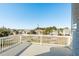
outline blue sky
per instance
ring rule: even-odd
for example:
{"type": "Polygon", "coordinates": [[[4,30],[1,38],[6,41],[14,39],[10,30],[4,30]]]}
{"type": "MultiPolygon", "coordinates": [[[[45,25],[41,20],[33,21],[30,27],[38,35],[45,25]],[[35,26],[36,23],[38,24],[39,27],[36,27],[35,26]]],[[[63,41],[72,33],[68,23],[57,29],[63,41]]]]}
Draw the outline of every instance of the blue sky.
{"type": "Polygon", "coordinates": [[[45,4],[43,3],[38,3],[40,4],[36,3],[24,3],[26,4],[19,3],[21,4],[17,3],[18,4],[0,4],[0,27],[4,26],[10,28],[20,28],[25,29],[23,28],[28,29],[36,28],[38,23],[40,27],[56,26],[59,27],[71,27],[71,4],[61,3],[50,3],[52,4],[48,3],[50,4],[46,3],[45,4]]]}

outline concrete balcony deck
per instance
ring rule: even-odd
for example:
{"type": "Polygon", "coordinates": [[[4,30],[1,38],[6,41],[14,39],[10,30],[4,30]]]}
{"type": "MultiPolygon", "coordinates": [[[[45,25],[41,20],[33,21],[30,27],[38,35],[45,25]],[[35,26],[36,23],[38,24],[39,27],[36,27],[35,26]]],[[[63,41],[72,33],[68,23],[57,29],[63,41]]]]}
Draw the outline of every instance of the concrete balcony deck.
{"type": "Polygon", "coordinates": [[[19,44],[16,46],[3,51],[4,52],[0,53],[0,56],[18,56],[19,55],[31,45],[31,43],[26,42],[28,43],[23,43],[19,44]]]}
{"type": "Polygon", "coordinates": [[[63,46],[57,45],[45,45],[47,44],[43,45],[33,44],[28,48],[24,51],[24,52],[19,55],[20,56],[72,56],[72,51],[68,48],[63,46]]]}

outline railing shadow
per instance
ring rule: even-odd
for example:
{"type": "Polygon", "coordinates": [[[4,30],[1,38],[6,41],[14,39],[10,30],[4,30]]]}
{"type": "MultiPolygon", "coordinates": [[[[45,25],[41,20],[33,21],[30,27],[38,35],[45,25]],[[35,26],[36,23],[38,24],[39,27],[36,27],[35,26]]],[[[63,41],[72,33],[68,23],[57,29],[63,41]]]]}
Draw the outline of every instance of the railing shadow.
{"type": "Polygon", "coordinates": [[[49,52],[44,53],[36,55],[37,56],[72,56],[72,51],[70,49],[63,47],[51,47],[49,52]]]}
{"type": "Polygon", "coordinates": [[[27,46],[17,54],[14,56],[18,56],[22,53],[29,47],[33,44],[31,43],[27,46]]]}

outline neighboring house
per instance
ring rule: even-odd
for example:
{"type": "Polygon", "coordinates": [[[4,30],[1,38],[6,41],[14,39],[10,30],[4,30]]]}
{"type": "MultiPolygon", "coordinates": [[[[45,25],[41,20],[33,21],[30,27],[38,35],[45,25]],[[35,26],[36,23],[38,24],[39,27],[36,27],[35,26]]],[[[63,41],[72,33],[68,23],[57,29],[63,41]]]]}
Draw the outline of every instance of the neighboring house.
{"type": "Polygon", "coordinates": [[[38,34],[43,34],[44,30],[42,29],[37,29],[34,31],[38,34]]]}
{"type": "Polygon", "coordinates": [[[27,34],[28,34],[28,32],[32,31],[30,30],[24,30],[24,33],[27,34]]]}
{"type": "Polygon", "coordinates": [[[12,29],[11,31],[12,35],[21,34],[27,34],[28,31],[31,31],[29,30],[25,30],[21,29],[15,30],[12,29]]]}
{"type": "Polygon", "coordinates": [[[21,31],[21,34],[26,34],[26,31],[22,30],[24,31],[21,31]]]}
{"type": "Polygon", "coordinates": [[[19,34],[26,34],[31,31],[29,30],[19,30],[19,34]]]}
{"type": "Polygon", "coordinates": [[[70,36],[71,34],[71,32],[69,28],[64,28],[63,31],[63,35],[66,36],[70,36]]]}
{"type": "Polygon", "coordinates": [[[53,31],[49,34],[51,35],[58,36],[58,31],[53,31]]]}

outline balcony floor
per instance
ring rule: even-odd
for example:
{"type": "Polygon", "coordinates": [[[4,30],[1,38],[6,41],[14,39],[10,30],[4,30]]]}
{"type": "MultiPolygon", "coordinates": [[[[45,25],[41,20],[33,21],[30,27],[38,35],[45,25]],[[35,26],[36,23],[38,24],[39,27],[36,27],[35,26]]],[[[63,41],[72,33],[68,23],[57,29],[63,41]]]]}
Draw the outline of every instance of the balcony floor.
{"type": "Polygon", "coordinates": [[[32,44],[31,46],[27,48],[24,52],[19,55],[22,56],[72,56],[72,51],[68,48],[62,46],[54,45],[47,45],[49,44],[45,45],[47,44],[42,45],[36,44],[32,44]]]}

